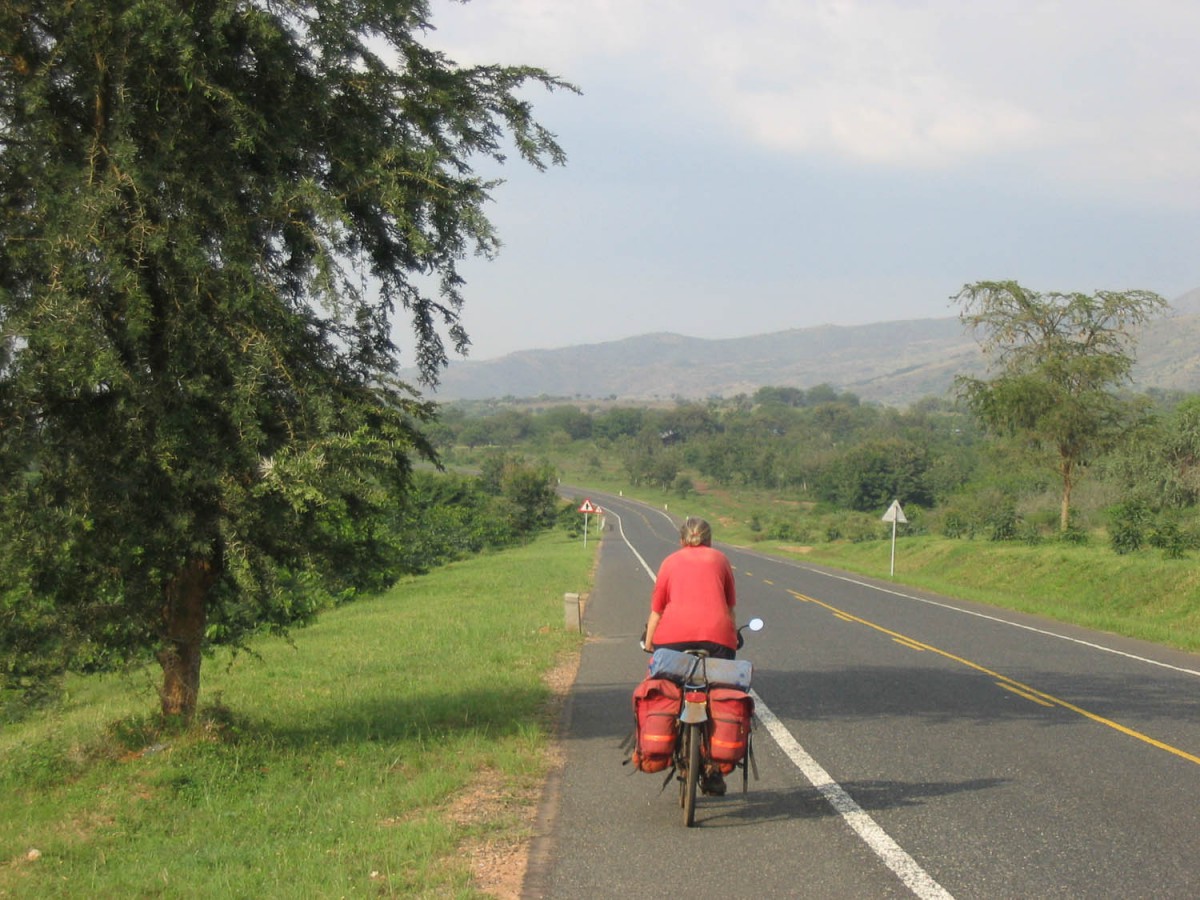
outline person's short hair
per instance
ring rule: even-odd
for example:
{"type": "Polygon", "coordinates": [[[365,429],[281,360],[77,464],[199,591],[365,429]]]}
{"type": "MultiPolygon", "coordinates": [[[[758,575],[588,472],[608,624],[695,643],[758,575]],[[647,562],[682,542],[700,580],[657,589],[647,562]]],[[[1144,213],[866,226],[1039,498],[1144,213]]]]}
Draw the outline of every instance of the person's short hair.
{"type": "Polygon", "coordinates": [[[681,527],[680,534],[682,543],[687,546],[711,546],[712,540],[711,528],[708,522],[702,518],[696,517],[688,517],[681,527]]]}

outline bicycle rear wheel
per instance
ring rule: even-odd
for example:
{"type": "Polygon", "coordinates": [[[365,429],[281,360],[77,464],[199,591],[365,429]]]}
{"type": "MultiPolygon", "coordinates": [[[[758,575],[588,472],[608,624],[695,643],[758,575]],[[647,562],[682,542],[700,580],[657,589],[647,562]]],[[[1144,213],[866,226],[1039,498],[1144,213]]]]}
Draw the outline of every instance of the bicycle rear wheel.
{"type": "Polygon", "coordinates": [[[701,724],[690,724],[686,726],[682,737],[685,742],[684,752],[686,761],[686,772],[681,782],[681,802],[683,809],[683,822],[686,827],[690,827],[694,824],[696,799],[701,767],[701,724]]]}

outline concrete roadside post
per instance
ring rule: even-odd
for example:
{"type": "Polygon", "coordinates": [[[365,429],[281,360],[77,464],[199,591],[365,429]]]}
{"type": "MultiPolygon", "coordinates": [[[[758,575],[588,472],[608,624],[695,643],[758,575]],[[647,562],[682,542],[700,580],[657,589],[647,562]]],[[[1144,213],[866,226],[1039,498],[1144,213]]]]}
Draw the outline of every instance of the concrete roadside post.
{"type": "Polygon", "coordinates": [[[580,609],[580,594],[572,592],[568,592],[564,594],[564,624],[566,631],[574,633],[579,633],[582,631],[580,609]]]}

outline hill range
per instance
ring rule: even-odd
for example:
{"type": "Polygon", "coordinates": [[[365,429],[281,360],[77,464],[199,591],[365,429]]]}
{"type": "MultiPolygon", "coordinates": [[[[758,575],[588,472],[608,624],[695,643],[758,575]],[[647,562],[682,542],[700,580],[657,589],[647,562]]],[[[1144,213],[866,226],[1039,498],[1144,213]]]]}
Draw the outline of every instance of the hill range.
{"type": "MultiPolygon", "coordinates": [[[[440,402],[510,397],[630,400],[644,402],[752,394],[762,385],[808,388],[824,383],[867,400],[901,408],[924,397],[947,395],[957,374],[982,374],[986,368],[977,342],[956,316],[855,326],[819,326],[730,339],[700,339],[669,333],[654,333],[608,342],[553,349],[521,351],[485,361],[453,360],[431,398],[440,402]]],[[[1135,346],[1134,387],[1200,392],[1200,292],[1199,288],[1172,301],[1170,312],[1144,327],[1135,346]]]]}

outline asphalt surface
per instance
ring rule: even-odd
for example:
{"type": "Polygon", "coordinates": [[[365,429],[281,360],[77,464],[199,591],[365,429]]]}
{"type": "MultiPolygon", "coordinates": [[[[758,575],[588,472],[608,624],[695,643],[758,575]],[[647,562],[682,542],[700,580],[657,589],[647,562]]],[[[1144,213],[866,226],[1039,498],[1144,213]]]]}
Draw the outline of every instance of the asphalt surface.
{"type": "Polygon", "coordinates": [[[599,566],[583,622],[588,639],[562,721],[567,764],[547,792],[524,895],[531,898],[661,897],[690,892],[699,897],[1200,898],[1200,657],[720,545],[734,564],[739,593],[738,620],[763,616],[767,629],[751,636],[741,655],[755,662],[754,689],[761,706],[753,744],[760,778],[743,794],[739,777],[725,798],[699,798],[694,828],[683,827],[675,785],[625,766],[622,744],[632,730],[631,694],[648,661],[637,645],[658,563],[678,545],[674,514],[591,492],[606,512],[599,566]]]}

